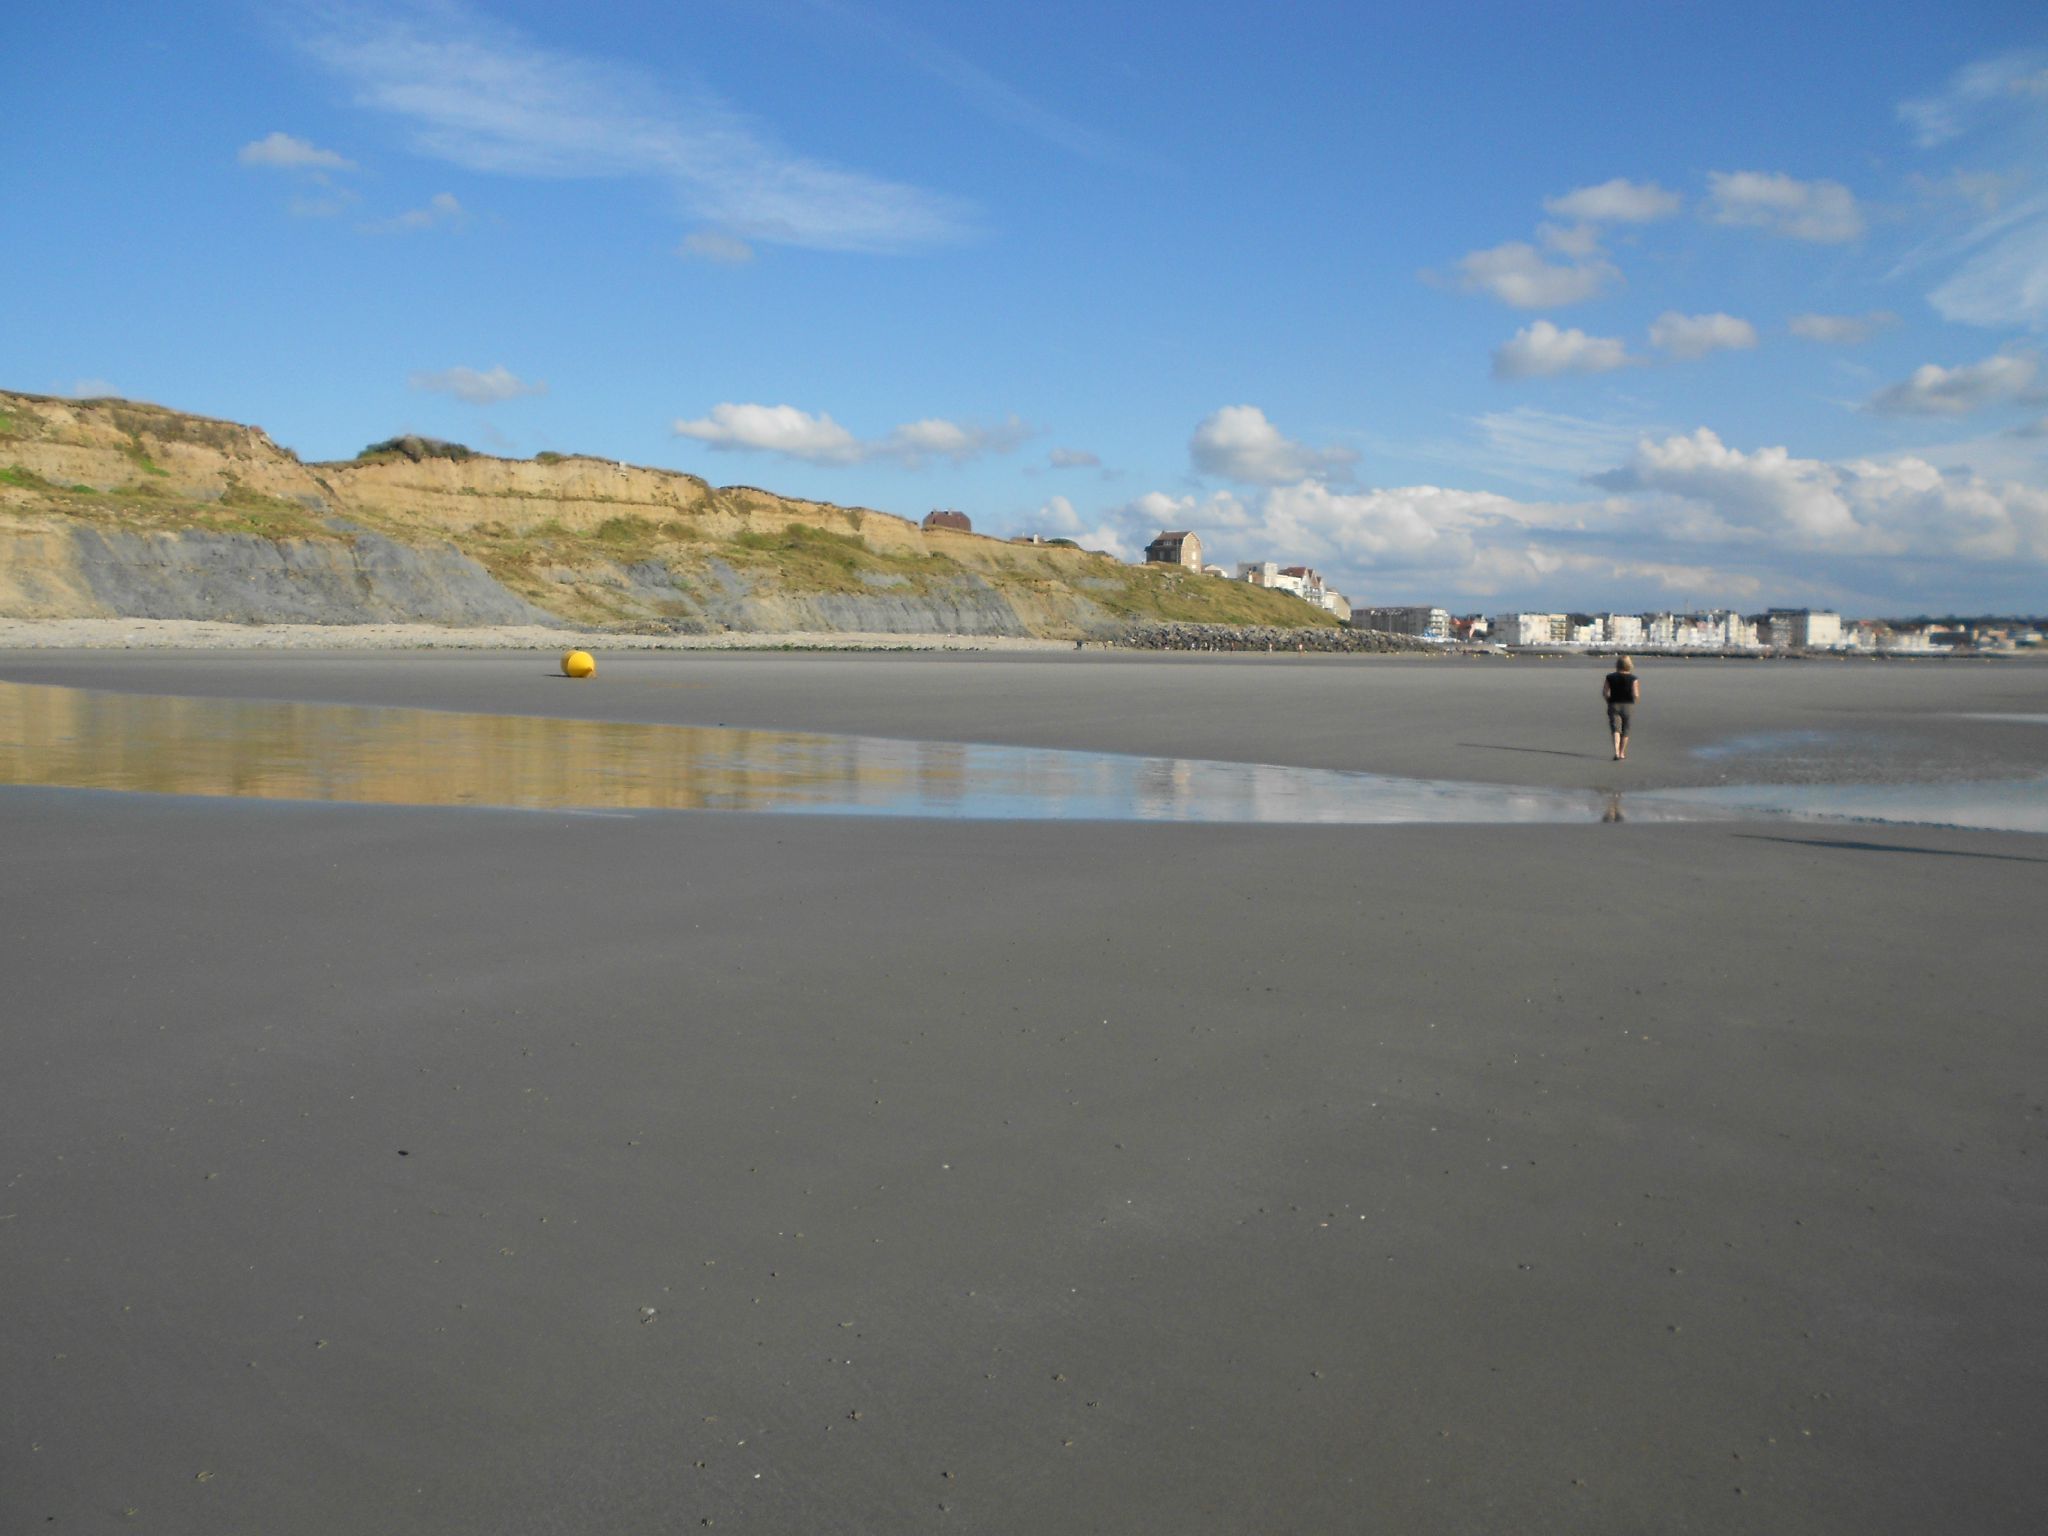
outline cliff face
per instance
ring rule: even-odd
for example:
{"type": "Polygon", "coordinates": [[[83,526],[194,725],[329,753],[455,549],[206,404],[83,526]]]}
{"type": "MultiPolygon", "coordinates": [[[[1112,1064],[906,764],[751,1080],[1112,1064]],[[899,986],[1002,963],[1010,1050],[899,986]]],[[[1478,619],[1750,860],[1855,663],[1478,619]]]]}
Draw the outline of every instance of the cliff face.
{"type": "Polygon", "coordinates": [[[122,616],[322,623],[409,621],[467,625],[553,623],[701,631],[856,631],[1081,636],[1142,619],[1302,625],[1329,621],[1287,595],[1055,546],[1029,546],[918,525],[885,513],[792,499],[745,487],[715,488],[695,476],[567,455],[526,461],[393,452],[345,463],[303,464],[257,428],[121,401],[69,401],[0,392],[0,616],[42,618],[122,616]]]}

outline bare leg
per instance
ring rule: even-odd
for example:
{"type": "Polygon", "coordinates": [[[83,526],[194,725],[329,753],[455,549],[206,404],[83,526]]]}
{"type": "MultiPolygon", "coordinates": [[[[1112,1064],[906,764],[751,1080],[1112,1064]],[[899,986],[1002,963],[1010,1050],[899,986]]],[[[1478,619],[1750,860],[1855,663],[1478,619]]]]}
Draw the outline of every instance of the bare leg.
{"type": "Polygon", "coordinates": [[[1616,746],[1617,758],[1624,761],[1627,757],[1628,741],[1627,730],[1617,733],[1616,746]]]}

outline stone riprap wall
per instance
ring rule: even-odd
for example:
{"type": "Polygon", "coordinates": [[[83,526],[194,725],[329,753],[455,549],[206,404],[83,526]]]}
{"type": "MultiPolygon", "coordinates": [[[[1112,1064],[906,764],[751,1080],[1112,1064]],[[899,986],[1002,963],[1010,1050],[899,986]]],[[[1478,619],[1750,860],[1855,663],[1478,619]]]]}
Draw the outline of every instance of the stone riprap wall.
{"type": "Polygon", "coordinates": [[[1299,629],[1264,626],[1232,626],[1171,622],[1131,625],[1116,634],[1112,643],[1131,649],[1243,652],[1294,651],[1361,654],[1438,653],[1442,649],[1418,638],[1375,631],[1321,628],[1299,629]]]}

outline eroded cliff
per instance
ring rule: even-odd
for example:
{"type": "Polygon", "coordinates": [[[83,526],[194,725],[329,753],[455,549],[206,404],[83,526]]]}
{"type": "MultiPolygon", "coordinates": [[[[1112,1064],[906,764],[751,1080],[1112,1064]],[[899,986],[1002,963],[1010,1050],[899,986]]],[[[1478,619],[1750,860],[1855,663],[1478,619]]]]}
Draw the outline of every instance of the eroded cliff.
{"type": "Polygon", "coordinates": [[[257,428],[119,400],[74,401],[0,392],[0,615],[29,618],[139,617],[323,623],[416,621],[456,625],[550,622],[703,632],[843,631],[1081,636],[1144,620],[1311,625],[1330,621],[1288,595],[1173,570],[1128,566],[1104,554],[922,528],[892,514],[782,497],[750,487],[716,488],[696,476],[571,455],[516,460],[424,450],[413,444],[342,463],[304,464],[257,428]]]}

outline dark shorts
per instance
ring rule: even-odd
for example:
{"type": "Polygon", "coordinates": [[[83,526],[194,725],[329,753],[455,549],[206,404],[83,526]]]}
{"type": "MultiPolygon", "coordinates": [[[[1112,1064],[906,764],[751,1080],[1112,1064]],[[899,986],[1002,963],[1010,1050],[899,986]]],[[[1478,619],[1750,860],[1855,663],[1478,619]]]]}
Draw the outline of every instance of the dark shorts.
{"type": "Polygon", "coordinates": [[[1632,705],[1627,704],[1609,703],[1607,707],[1607,715],[1610,731],[1625,737],[1629,734],[1632,705]]]}

